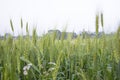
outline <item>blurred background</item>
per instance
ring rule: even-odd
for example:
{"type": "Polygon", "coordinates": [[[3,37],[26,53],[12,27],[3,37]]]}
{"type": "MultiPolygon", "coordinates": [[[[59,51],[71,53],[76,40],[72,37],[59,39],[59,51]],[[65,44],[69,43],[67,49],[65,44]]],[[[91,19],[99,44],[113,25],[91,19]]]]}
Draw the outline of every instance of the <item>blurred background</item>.
{"type": "MultiPolygon", "coordinates": [[[[14,35],[18,35],[22,33],[23,31],[23,34],[26,34],[26,22],[28,22],[30,34],[32,34],[32,29],[35,28],[36,28],[38,36],[44,33],[47,33],[48,30],[54,29],[58,29],[62,31],[66,26],[67,29],[65,30],[69,32],[73,32],[73,31],[79,34],[80,32],[84,30],[86,31],[95,32],[95,19],[96,13],[101,12],[103,13],[104,19],[104,29],[106,33],[108,33],[116,31],[118,26],[120,22],[120,4],[119,6],[120,0],[0,0],[0,35],[4,35],[6,33],[12,33],[12,31],[10,25],[10,19],[12,19],[14,28],[14,35]],[[20,25],[20,21],[21,17],[23,21],[23,29],[22,31],[20,25]]],[[[100,32],[102,30],[101,26],[100,28],[100,32]]]]}

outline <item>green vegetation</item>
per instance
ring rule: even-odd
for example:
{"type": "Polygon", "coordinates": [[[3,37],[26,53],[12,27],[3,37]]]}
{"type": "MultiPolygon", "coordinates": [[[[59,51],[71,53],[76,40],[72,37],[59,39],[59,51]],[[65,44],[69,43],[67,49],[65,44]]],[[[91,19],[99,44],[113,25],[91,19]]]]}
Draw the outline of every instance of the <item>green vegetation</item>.
{"type": "MultiPolygon", "coordinates": [[[[102,37],[98,38],[97,36],[93,38],[89,37],[85,38],[85,39],[80,36],[74,39],[70,38],[63,40],[65,39],[55,39],[56,35],[54,33],[51,37],[51,35],[45,35],[40,38],[38,38],[36,31],[36,29],[33,29],[33,33],[32,38],[30,38],[29,33],[28,27],[28,23],[26,23],[26,28],[27,36],[25,39],[21,34],[17,39],[13,39],[12,36],[4,36],[4,37],[3,41],[1,38],[0,43],[0,80],[120,80],[120,26],[119,28],[114,35],[109,36],[103,35],[102,37]]],[[[99,15],[96,15],[96,34],[98,34],[99,24],[99,15]]],[[[12,20],[10,20],[11,27],[14,34],[14,30],[12,20]]],[[[101,22],[103,28],[103,14],[101,14],[101,22]]],[[[23,28],[23,22],[21,18],[21,28],[23,28]]],[[[64,33],[61,35],[64,36],[64,33]]]]}

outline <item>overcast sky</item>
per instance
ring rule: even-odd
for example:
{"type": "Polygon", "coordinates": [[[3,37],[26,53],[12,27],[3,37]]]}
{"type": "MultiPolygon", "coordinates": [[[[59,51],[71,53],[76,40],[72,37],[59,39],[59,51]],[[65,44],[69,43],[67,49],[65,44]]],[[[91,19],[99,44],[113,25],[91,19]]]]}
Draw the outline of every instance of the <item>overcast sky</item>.
{"type": "Polygon", "coordinates": [[[12,32],[10,26],[9,20],[11,19],[13,20],[14,30],[15,30],[14,34],[16,35],[21,33],[20,23],[20,19],[22,18],[24,23],[23,33],[25,34],[25,26],[26,22],[28,22],[30,31],[32,31],[32,27],[36,27],[37,31],[38,34],[42,34],[43,32],[47,32],[47,30],[57,28],[55,29],[63,30],[66,25],[67,25],[67,31],[73,31],[77,33],[78,33],[84,29],[87,31],[91,31],[94,32],[95,30],[95,16],[96,12],[103,12],[104,16],[104,28],[106,32],[116,31],[118,25],[120,22],[120,0],[0,0],[0,34],[2,35],[9,32],[11,33],[12,32]]]}

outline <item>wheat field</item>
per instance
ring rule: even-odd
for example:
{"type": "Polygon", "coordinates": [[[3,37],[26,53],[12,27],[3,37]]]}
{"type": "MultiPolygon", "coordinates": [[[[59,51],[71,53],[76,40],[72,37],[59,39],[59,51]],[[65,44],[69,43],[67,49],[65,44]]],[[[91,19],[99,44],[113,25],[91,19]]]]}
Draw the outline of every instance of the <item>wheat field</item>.
{"type": "MultiPolygon", "coordinates": [[[[12,35],[6,36],[5,34],[4,39],[0,39],[0,80],[120,80],[120,27],[118,27],[118,30],[112,35],[108,36],[104,34],[99,38],[98,39],[97,35],[99,31],[99,25],[100,23],[104,29],[103,16],[103,14],[101,13],[100,17],[97,13],[96,18],[96,34],[95,38],[87,37],[85,39],[80,36],[74,39],[71,38],[65,39],[62,36],[60,40],[59,40],[55,38],[55,33],[51,35],[44,35],[40,38],[37,36],[36,29],[33,29],[33,32],[32,37],[30,37],[28,27],[29,27],[27,22],[26,24],[26,29],[27,35],[24,39],[23,35],[21,35],[16,39],[14,39],[12,35]],[[101,19],[100,21],[98,20],[101,19]]],[[[10,20],[11,30],[12,28],[13,34],[14,32],[14,26],[12,22],[12,20],[10,20]]],[[[23,22],[21,18],[21,30],[23,27],[23,22]]],[[[64,36],[64,34],[61,35],[64,36]]]]}

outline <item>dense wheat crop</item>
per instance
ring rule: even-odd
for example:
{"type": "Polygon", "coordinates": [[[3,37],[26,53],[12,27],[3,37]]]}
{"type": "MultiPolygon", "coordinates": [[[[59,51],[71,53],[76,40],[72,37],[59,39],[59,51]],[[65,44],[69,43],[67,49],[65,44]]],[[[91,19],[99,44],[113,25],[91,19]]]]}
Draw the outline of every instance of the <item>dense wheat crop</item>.
{"type": "MultiPolygon", "coordinates": [[[[25,39],[21,34],[17,39],[13,39],[12,36],[4,36],[4,39],[0,40],[0,80],[120,80],[120,26],[119,28],[114,35],[106,36],[105,33],[102,37],[98,38],[97,36],[93,38],[89,37],[88,37],[84,39],[80,36],[75,39],[70,39],[72,38],[66,39],[59,39],[61,40],[55,39],[55,34],[51,35],[43,35],[40,39],[37,35],[35,28],[33,31],[32,39],[29,35],[28,28],[28,24],[27,22],[26,27],[27,36],[25,39]]],[[[96,23],[97,29],[96,27],[96,32],[98,35],[98,14],[96,17],[96,23]]],[[[14,34],[14,30],[12,20],[10,20],[11,26],[13,32],[14,34]]],[[[21,29],[23,26],[23,22],[21,18],[21,29]]],[[[103,27],[103,23],[102,21],[102,25],[103,27]]]]}

